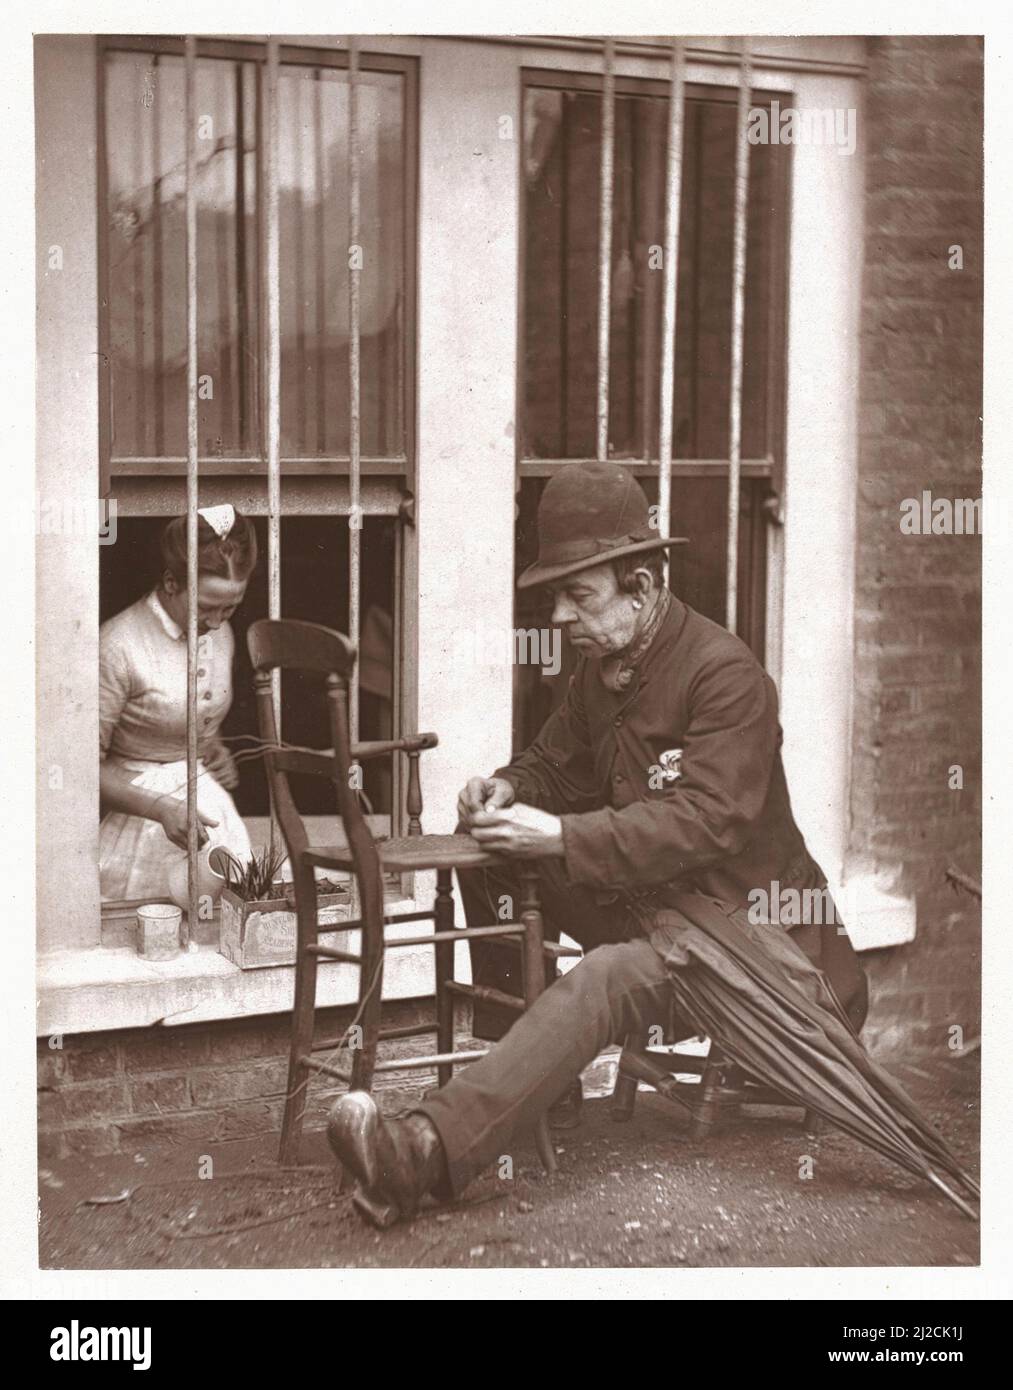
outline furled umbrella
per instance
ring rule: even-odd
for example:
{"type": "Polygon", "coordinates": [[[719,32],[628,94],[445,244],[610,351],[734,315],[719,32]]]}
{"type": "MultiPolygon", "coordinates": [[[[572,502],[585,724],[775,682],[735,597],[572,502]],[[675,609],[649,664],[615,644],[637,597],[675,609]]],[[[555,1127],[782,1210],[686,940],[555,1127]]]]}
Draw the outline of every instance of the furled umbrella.
{"type": "Polygon", "coordinates": [[[667,895],[663,907],[653,915],[651,941],[665,958],[676,998],[686,1016],[747,1074],[792,1101],[816,1112],[836,1126],[913,1173],[928,1180],[968,1216],[976,1220],[974,1210],[941,1179],[940,1170],[977,1198],[980,1190],[901,1086],[868,1056],[824,974],[807,958],[782,926],[752,923],[740,912],[732,919],[716,901],[694,894],[667,895]]]}

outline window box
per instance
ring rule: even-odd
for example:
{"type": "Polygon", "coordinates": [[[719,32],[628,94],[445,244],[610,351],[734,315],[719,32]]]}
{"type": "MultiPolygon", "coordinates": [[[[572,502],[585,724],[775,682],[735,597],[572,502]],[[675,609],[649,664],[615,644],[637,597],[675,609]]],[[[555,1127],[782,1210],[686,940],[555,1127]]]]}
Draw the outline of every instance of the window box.
{"type": "MultiPolygon", "coordinates": [[[[244,900],[227,887],[221,894],[220,953],[243,970],[294,964],[296,956],[297,920],[293,898],[285,896],[264,900],[244,900]]],[[[349,889],[339,887],[337,891],[318,894],[318,916],[321,927],[346,921],[352,915],[349,889]]],[[[351,951],[352,930],[345,929],[321,933],[320,943],[342,950],[351,951]]]]}

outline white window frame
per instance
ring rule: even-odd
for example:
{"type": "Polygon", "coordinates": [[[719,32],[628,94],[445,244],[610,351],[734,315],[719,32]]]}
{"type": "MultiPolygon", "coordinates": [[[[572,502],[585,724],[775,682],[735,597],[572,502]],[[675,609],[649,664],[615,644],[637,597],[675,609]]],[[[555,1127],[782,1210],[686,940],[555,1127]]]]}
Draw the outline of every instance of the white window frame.
{"type": "MultiPolygon", "coordinates": [[[[416,531],[408,584],[417,595],[417,727],[436,729],[442,741],[423,763],[427,830],[452,831],[458,790],[466,776],[498,766],[510,748],[512,681],[509,666],[454,669],[452,636],[462,619],[500,632],[512,627],[520,185],[519,143],[502,136],[504,115],[520,132],[521,69],[536,66],[599,73],[602,56],[591,41],[370,38],[370,46],[420,58],[416,531]]],[[[754,58],[754,85],[793,94],[798,105],[853,107],[859,112],[859,150],[844,158],[831,147],[796,147],[792,163],[784,529],[769,532],[767,661],[781,691],[785,762],[798,822],[848,910],[850,884],[870,889],[868,921],[848,919],[857,944],[884,944],[914,931],[910,904],[884,899],[848,860],[857,460],[857,398],[864,188],[861,39],[763,39],[754,58]]],[[[290,970],[241,972],[214,953],[192,955],[171,969],[100,948],[97,864],[97,558],[94,537],[40,536],[38,545],[40,630],[39,835],[40,1032],[79,1031],[274,1012],[291,1008],[290,970]],[[50,769],[59,769],[59,791],[46,785],[50,769]]],[[[97,378],[94,364],[97,246],[85,212],[95,199],[94,169],[68,167],[65,151],[94,141],[94,39],[56,35],[37,50],[40,237],[74,248],[61,274],[40,289],[38,357],[52,366],[39,376],[38,492],[93,507],[97,476],[97,378]]],[[[686,82],[735,84],[737,58],[734,40],[694,40],[688,55],[686,82]]],[[[405,950],[392,953],[384,992],[392,998],[431,993],[431,969],[405,950]]],[[[664,77],[667,53],[620,43],[615,71],[632,77],[664,77]]],[[[322,971],[321,1006],[354,998],[353,970],[322,971]]],[[[416,901],[432,893],[428,876],[419,875],[416,901]]]]}

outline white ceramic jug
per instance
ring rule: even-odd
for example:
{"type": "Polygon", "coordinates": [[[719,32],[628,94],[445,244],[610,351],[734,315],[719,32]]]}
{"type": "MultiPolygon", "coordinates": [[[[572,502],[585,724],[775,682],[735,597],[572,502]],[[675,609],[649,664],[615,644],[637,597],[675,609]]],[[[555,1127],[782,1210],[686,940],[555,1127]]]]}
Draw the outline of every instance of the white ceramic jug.
{"type": "MultiPolygon", "coordinates": [[[[208,898],[213,903],[217,901],[226,883],[225,871],[225,861],[230,859],[237,865],[235,858],[225,847],[208,842],[198,853],[198,877],[197,892],[199,898],[208,898]]],[[[188,860],[186,855],[181,855],[168,871],[169,887],[169,896],[184,912],[189,908],[188,886],[188,860]]]]}

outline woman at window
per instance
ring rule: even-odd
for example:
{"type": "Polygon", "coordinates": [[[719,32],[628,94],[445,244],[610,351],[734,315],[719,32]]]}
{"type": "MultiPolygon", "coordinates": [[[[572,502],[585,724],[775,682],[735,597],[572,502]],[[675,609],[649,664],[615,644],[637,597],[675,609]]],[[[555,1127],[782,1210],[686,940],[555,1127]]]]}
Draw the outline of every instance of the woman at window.
{"type": "MultiPolygon", "coordinates": [[[[104,815],[100,829],[101,896],[107,900],[165,897],[169,894],[168,871],[187,851],[187,554],[186,517],[170,520],[161,536],[161,580],[154,590],[103,624],[100,630],[100,787],[104,815]]],[[[227,505],[200,510],[198,517],[198,663],[196,673],[198,733],[197,797],[199,842],[225,846],[241,861],[250,857],[250,839],[229,792],[238,784],[238,771],[218,733],[231,705],[234,640],[228,620],[242,600],[258,554],[253,523],[227,505]]]]}

